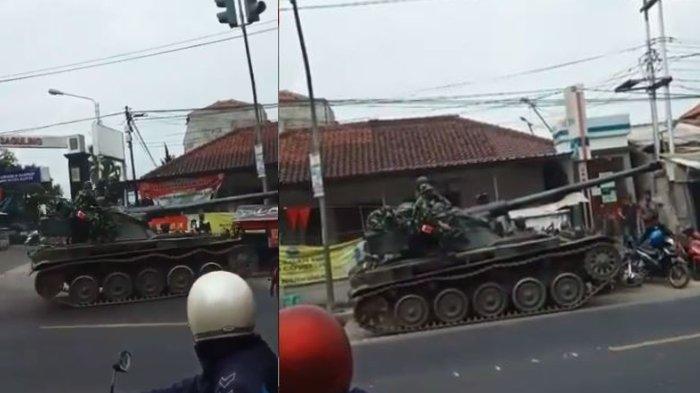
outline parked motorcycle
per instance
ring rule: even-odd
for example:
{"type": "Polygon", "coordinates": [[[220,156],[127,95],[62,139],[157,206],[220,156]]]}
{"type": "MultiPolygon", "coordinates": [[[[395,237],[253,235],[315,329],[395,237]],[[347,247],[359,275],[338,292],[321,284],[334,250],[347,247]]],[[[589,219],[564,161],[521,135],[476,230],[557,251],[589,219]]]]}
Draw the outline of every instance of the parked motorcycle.
{"type": "Polygon", "coordinates": [[[700,280],[700,231],[693,228],[689,228],[683,231],[683,236],[680,241],[681,245],[680,249],[684,257],[689,264],[689,267],[695,280],[700,280]]]}
{"type": "Polygon", "coordinates": [[[623,269],[621,269],[621,284],[628,286],[640,286],[647,278],[658,277],[666,278],[671,286],[678,289],[686,287],[690,280],[690,270],[687,263],[678,253],[677,245],[671,232],[662,227],[656,227],[649,231],[648,241],[643,241],[637,245],[629,240],[626,249],[623,253],[623,269]]]}

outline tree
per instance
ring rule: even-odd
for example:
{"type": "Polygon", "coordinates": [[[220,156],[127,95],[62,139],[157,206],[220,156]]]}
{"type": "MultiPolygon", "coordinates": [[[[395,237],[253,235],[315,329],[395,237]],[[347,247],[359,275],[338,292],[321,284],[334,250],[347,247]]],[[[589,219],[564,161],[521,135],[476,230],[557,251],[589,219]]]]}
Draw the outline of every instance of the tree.
{"type": "Polygon", "coordinates": [[[12,151],[5,149],[0,149],[0,171],[5,171],[5,170],[17,168],[19,165],[18,161],[15,155],[12,151]]]}

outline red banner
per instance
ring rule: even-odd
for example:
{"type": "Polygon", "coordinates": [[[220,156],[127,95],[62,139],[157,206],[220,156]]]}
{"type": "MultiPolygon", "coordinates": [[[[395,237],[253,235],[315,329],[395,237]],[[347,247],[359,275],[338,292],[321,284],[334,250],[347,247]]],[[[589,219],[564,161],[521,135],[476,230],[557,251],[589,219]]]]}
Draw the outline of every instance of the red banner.
{"type": "Polygon", "coordinates": [[[139,183],[139,193],[141,197],[154,200],[165,196],[177,194],[193,194],[205,192],[215,192],[221,185],[224,178],[224,174],[215,174],[217,175],[202,176],[194,178],[180,178],[161,181],[143,181],[139,183]]]}

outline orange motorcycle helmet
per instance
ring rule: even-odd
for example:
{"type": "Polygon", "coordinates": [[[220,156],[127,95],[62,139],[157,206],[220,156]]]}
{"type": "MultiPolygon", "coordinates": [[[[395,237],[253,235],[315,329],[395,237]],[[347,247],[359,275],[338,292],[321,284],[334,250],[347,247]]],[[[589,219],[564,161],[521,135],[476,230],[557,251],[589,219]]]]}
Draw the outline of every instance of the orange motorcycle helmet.
{"type": "Polygon", "coordinates": [[[302,305],[281,310],[279,314],[279,331],[280,393],[348,393],[352,378],[353,366],[351,348],[347,337],[343,328],[335,318],[324,310],[315,306],[302,305]]]}

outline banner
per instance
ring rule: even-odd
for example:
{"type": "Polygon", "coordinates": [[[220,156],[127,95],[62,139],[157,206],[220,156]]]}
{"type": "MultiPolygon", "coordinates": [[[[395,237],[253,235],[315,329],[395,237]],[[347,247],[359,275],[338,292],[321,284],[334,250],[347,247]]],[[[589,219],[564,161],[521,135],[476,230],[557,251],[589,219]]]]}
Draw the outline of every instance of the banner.
{"type": "Polygon", "coordinates": [[[0,172],[0,184],[7,185],[7,184],[28,183],[41,183],[42,177],[40,168],[33,168],[31,169],[16,170],[14,171],[0,172]]]}
{"type": "MultiPolygon", "coordinates": [[[[280,285],[284,287],[325,281],[325,273],[323,247],[319,246],[289,246],[281,245],[279,253],[280,285]]],[[[357,239],[351,241],[331,246],[330,253],[333,279],[347,278],[349,270],[364,258],[364,239],[357,239]]]]}
{"type": "Polygon", "coordinates": [[[163,206],[173,205],[197,202],[211,199],[212,195],[218,190],[222,183],[224,178],[224,174],[215,174],[217,175],[202,176],[194,178],[181,178],[159,181],[144,181],[140,182],[138,187],[141,197],[153,200],[155,204],[163,206]]]}

